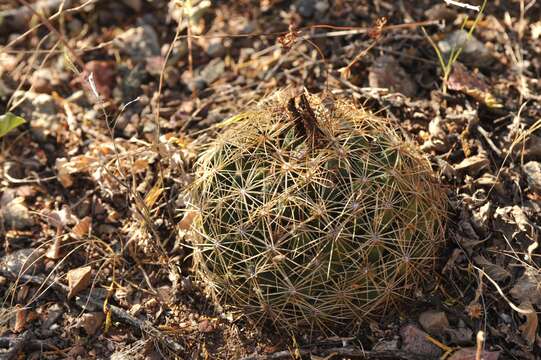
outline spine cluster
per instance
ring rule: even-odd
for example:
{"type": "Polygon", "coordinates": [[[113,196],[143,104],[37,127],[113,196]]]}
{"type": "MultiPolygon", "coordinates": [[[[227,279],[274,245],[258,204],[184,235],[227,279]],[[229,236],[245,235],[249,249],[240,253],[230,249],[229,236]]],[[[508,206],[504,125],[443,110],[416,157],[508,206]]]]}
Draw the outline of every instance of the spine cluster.
{"type": "Polygon", "coordinates": [[[443,242],[446,196],[433,175],[428,161],[411,145],[403,140],[387,120],[356,108],[350,103],[333,100],[331,106],[317,96],[304,96],[296,102],[277,95],[273,100],[246,112],[239,121],[230,125],[203,153],[198,161],[196,179],[190,191],[194,207],[200,212],[195,223],[194,269],[217,302],[240,309],[255,323],[272,322],[275,326],[296,332],[300,329],[316,330],[328,334],[357,325],[368,318],[380,316],[409,298],[433,271],[436,257],[443,242]]]}

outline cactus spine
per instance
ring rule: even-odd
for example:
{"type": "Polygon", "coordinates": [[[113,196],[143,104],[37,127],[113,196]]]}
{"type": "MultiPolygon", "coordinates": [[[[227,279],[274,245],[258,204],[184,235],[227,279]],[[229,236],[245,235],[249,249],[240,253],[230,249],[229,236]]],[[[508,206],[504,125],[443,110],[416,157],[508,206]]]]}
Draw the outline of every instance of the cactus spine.
{"type": "Polygon", "coordinates": [[[349,102],[334,100],[330,101],[311,95],[292,100],[280,94],[239,116],[203,152],[196,165],[196,179],[190,191],[194,206],[199,212],[194,228],[194,269],[216,301],[239,308],[256,323],[271,322],[276,326],[296,332],[301,329],[317,330],[327,334],[358,325],[362,320],[382,315],[411,296],[434,270],[435,260],[443,242],[446,196],[431,170],[430,164],[415,147],[403,139],[389,121],[357,108],[349,102]]]}

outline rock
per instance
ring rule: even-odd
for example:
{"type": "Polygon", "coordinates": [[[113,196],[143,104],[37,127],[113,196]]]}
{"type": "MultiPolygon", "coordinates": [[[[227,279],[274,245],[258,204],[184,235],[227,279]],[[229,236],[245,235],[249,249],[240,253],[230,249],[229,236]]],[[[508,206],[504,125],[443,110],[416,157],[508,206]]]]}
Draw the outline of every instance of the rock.
{"type": "Polygon", "coordinates": [[[34,221],[28,209],[24,204],[24,198],[19,197],[12,200],[8,203],[2,208],[2,213],[4,220],[5,226],[10,229],[19,230],[23,230],[33,226],[34,225],[34,221]]]}
{"type": "Polygon", "coordinates": [[[541,163],[536,161],[531,161],[522,166],[523,171],[526,177],[527,182],[531,190],[541,194],[541,163]]]}
{"type": "Polygon", "coordinates": [[[199,332],[206,333],[214,332],[215,328],[214,324],[207,319],[203,319],[198,325],[199,332]]]}
{"type": "MultiPolygon", "coordinates": [[[[6,188],[0,196],[0,208],[4,207],[13,200],[17,197],[17,193],[16,189],[12,188],[6,188]]],[[[4,167],[4,173],[6,169],[4,167]]]]}
{"type": "Polygon", "coordinates": [[[425,16],[430,20],[444,20],[449,23],[451,23],[455,20],[458,15],[454,8],[449,7],[442,3],[440,4],[436,4],[424,12],[425,16]]]}
{"type": "Polygon", "coordinates": [[[78,268],[69,270],[67,274],[69,292],[66,298],[70,299],[84,290],[90,285],[91,281],[91,273],[92,267],[88,266],[78,268]]]}
{"type": "Polygon", "coordinates": [[[20,62],[17,57],[11,54],[5,53],[7,52],[3,52],[1,53],[0,54],[0,75],[7,74],[15,70],[15,69],[20,62]]]}
{"type": "Polygon", "coordinates": [[[316,10],[315,5],[315,1],[313,0],[299,0],[296,5],[296,7],[298,14],[305,18],[311,18],[314,14],[316,10]]]}
{"type": "Polygon", "coordinates": [[[526,141],[526,145],[524,149],[520,146],[516,147],[515,151],[524,151],[524,156],[528,158],[530,158],[534,157],[540,159],[541,159],[541,136],[536,136],[535,134],[531,134],[526,141]]]}
{"type": "Polygon", "coordinates": [[[3,80],[2,81],[1,73],[1,69],[0,72],[0,99],[3,98],[9,97],[13,92],[13,89],[7,86],[3,80]]]}
{"type": "Polygon", "coordinates": [[[181,281],[181,291],[185,293],[188,293],[192,291],[193,287],[192,281],[191,280],[189,276],[184,276],[181,281]]]}
{"type": "Polygon", "coordinates": [[[53,97],[47,94],[39,94],[34,92],[19,90],[14,93],[13,96],[16,102],[21,101],[19,108],[21,112],[21,116],[30,122],[32,134],[37,137],[38,141],[45,142],[47,135],[51,134],[63,129],[58,119],[56,104],[53,97]]]}
{"type": "Polygon", "coordinates": [[[84,291],[75,297],[75,303],[79,306],[85,309],[86,311],[95,312],[103,311],[103,307],[98,305],[99,304],[93,303],[88,301],[89,298],[95,299],[97,301],[105,301],[109,298],[110,294],[107,289],[95,287],[91,287],[91,288],[84,291]]]}
{"type": "Polygon", "coordinates": [[[92,74],[93,84],[94,82],[94,88],[97,92],[100,98],[101,97],[109,98],[113,90],[115,82],[116,68],[115,62],[111,61],[92,60],[85,64],[84,72],[89,75],[92,74]]]}
{"type": "MultiPolygon", "coordinates": [[[[169,66],[165,69],[164,75],[165,77],[165,81],[167,85],[170,89],[177,89],[180,84],[180,71],[177,67],[169,66]]],[[[171,95],[172,92],[169,92],[169,90],[164,91],[164,95],[171,95]]]]}
{"type": "Polygon", "coordinates": [[[123,33],[115,39],[113,43],[125,54],[131,58],[135,62],[139,62],[143,61],[147,58],[160,55],[160,49],[158,36],[153,28],[147,24],[142,26],[130,29],[123,33]]]}
{"type": "Polygon", "coordinates": [[[141,85],[145,82],[148,77],[148,75],[144,68],[143,64],[138,64],[131,69],[121,64],[118,71],[120,80],[115,89],[113,96],[121,98],[123,103],[126,103],[135,99],[142,94],[141,85]]]}
{"type": "Polygon", "coordinates": [[[478,67],[485,67],[491,64],[493,60],[493,58],[489,50],[477,39],[473,35],[469,37],[467,31],[463,30],[457,30],[448,35],[445,39],[438,42],[438,45],[444,57],[448,59],[452,52],[462,48],[462,51],[459,57],[459,60],[468,65],[478,67]]]}
{"type": "MultiPolygon", "coordinates": [[[[167,66],[172,65],[170,66],[175,66],[181,59],[188,55],[189,51],[188,46],[188,41],[185,39],[179,39],[175,44],[175,45],[169,54],[169,56],[167,59],[167,66]]],[[[161,50],[161,54],[162,62],[164,58],[165,59],[169,51],[169,44],[163,44],[161,50]]],[[[211,40],[217,40],[213,39],[211,40]]]]}
{"type": "Polygon", "coordinates": [[[80,33],[83,28],[83,23],[81,20],[72,17],[67,23],[67,27],[69,34],[71,34],[75,36],[80,34],[80,33]]]}
{"type": "Polygon", "coordinates": [[[82,90],[76,90],[78,91],[73,91],[72,94],[65,100],[69,103],[73,103],[81,107],[83,107],[90,108],[91,106],[91,102],[90,102],[86,92],[82,90]]]}
{"type": "Polygon", "coordinates": [[[434,336],[441,336],[448,330],[450,325],[448,320],[446,314],[441,311],[429,310],[422,313],[419,317],[419,322],[424,330],[428,333],[434,336]]]}
{"type": "Polygon", "coordinates": [[[54,115],[56,112],[56,106],[53,97],[47,94],[35,94],[27,92],[28,98],[31,101],[32,111],[34,113],[42,115],[54,115]]]}
{"type": "Polygon", "coordinates": [[[323,14],[328,10],[330,6],[328,0],[318,0],[315,5],[315,9],[318,14],[318,15],[323,14]]]}
{"type": "Polygon", "coordinates": [[[458,345],[468,345],[472,343],[473,332],[470,328],[466,327],[462,320],[457,329],[448,329],[445,333],[450,343],[458,345]]]}
{"type": "Polygon", "coordinates": [[[4,270],[16,274],[22,274],[20,275],[28,274],[33,275],[38,274],[44,270],[44,264],[42,259],[42,255],[40,251],[32,248],[18,250],[10,254],[6,255],[0,263],[0,267],[4,270]]]}
{"type": "Polygon", "coordinates": [[[55,303],[54,302],[47,310],[46,315],[42,323],[41,324],[41,331],[50,331],[52,327],[63,314],[64,310],[59,304],[55,303]]]}
{"type": "Polygon", "coordinates": [[[208,85],[208,84],[204,79],[200,78],[196,78],[194,81],[190,81],[187,85],[188,85],[188,89],[192,92],[194,91],[196,92],[200,92],[206,89],[208,85]]]}
{"type": "Polygon", "coordinates": [[[411,97],[415,96],[417,92],[417,85],[406,72],[394,57],[387,55],[383,55],[375,60],[371,67],[370,65],[368,78],[370,87],[381,88],[386,88],[393,92],[399,92],[406,96],[411,97]]]}
{"type": "Polygon", "coordinates": [[[122,0],[122,2],[136,12],[140,12],[142,10],[142,6],[143,6],[142,0],[122,0]]]}
{"type": "Polygon", "coordinates": [[[427,334],[414,325],[410,324],[403,326],[400,330],[400,335],[402,339],[402,350],[414,353],[420,355],[435,359],[440,357],[443,351],[435,345],[426,338],[427,334]]]}
{"type": "Polygon", "coordinates": [[[200,76],[207,84],[211,84],[221,77],[225,71],[225,64],[223,60],[219,58],[217,58],[210,61],[201,72],[200,76]]]}
{"type": "MultiPolygon", "coordinates": [[[[202,74],[194,74],[193,78],[192,75],[189,71],[184,71],[181,75],[181,80],[184,85],[190,90],[188,91],[194,92],[192,91],[198,92],[202,91],[208,87],[209,83],[200,75],[202,74]]],[[[218,60],[220,59],[215,59],[218,60]]]]}
{"type": "Polygon", "coordinates": [[[206,51],[209,57],[213,58],[217,58],[222,57],[225,55],[226,49],[223,43],[223,39],[217,38],[215,38],[210,40],[207,46],[206,51]]]}
{"type": "Polygon", "coordinates": [[[51,93],[53,89],[53,76],[52,72],[50,68],[41,68],[32,73],[30,81],[34,91],[38,93],[51,93]]]}

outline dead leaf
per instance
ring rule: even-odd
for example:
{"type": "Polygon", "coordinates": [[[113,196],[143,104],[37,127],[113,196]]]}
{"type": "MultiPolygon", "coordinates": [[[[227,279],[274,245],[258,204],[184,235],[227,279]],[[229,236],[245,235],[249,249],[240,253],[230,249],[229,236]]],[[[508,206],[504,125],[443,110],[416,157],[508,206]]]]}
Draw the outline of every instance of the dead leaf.
{"type": "Polygon", "coordinates": [[[115,145],[112,143],[102,143],[98,145],[97,149],[100,154],[106,156],[111,155],[115,153],[115,145]]]}
{"type": "Polygon", "coordinates": [[[524,257],[527,261],[531,259],[532,253],[538,246],[538,233],[533,223],[529,220],[522,207],[515,205],[513,206],[508,206],[496,209],[495,214],[495,219],[500,219],[509,224],[516,225],[519,231],[514,231],[512,235],[513,238],[521,232],[525,234],[528,240],[533,241],[528,246],[527,253],[524,257]]]}
{"type": "Polygon", "coordinates": [[[76,172],[80,172],[87,171],[89,170],[91,166],[98,164],[99,161],[97,157],[86,155],[80,155],[72,158],[67,164],[68,169],[73,173],[76,172]]]}
{"type": "Polygon", "coordinates": [[[66,188],[72,187],[73,183],[73,179],[65,165],[67,164],[67,159],[63,158],[57,158],[56,161],[55,166],[57,173],[57,178],[62,185],[66,188]]]}
{"type": "Polygon", "coordinates": [[[154,185],[152,189],[148,192],[144,200],[145,205],[149,208],[152,208],[162,193],[163,193],[164,189],[161,185],[160,181],[154,185]]]}
{"type": "Polygon", "coordinates": [[[447,83],[449,89],[462,92],[472,97],[490,108],[500,108],[503,106],[491,93],[489,87],[478,72],[470,72],[464,65],[457,61],[453,66],[453,68],[447,83]]]}
{"type": "Polygon", "coordinates": [[[500,194],[505,194],[505,190],[503,185],[499,178],[489,173],[484,173],[482,176],[474,180],[474,183],[479,185],[482,186],[494,187],[495,190],[500,194]]]}
{"type": "Polygon", "coordinates": [[[184,230],[188,230],[190,228],[193,221],[197,213],[194,211],[189,211],[185,213],[183,218],[180,222],[179,225],[180,229],[184,230]]]}
{"type": "Polygon", "coordinates": [[[67,297],[70,299],[85,289],[90,285],[91,279],[91,267],[89,266],[79,268],[68,271],[67,275],[69,292],[67,297]]]}
{"type": "Polygon", "coordinates": [[[481,255],[478,255],[473,258],[475,264],[484,270],[487,274],[489,276],[494,280],[498,282],[504,281],[511,277],[511,274],[503,267],[499,265],[493,263],[488,260],[481,255]]]}
{"type": "Polygon", "coordinates": [[[521,207],[517,205],[514,205],[511,210],[511,214],[513,217],[515,222],[520,230],[531,235],[535,233],[535,228],[530,221],[526,215],[521,207]]]}
{"type": "Polygon", "coordinates": [[[535,342],[536,338],[537,331],[538,325],[538,318],[537,314],[535,310],[530,302],[525,302],[520,305],[520,308],[531,311],[530,313],[521,315],[527,318],[526,319],[525,323],[520,326],[519,329],[522,333],[523,337],[530,346],[535,342]]]}
{"type": "Polygon", "coordinates": [[[140,173],[144,171],[148,168],[149,164],[148,160],[139,158],[141,159],[139,159],[135,160],[133,164],[132,169],[134,173],[140,173]]]}
{"type": "Polygon", "coordinates": [[[52,260],[57,260],[61,258],[62,256],[61,250],[62,242],[62,236],[57,235],[54,239],[53,242],[50,246],[45,254],[45,257],[52,260]]]}
{"type": "Polygon", "coordinates": [[[489,166],[490,164],[489,160],[485,154],[482,153],[477,155],[466,158],[463,161],[456,165],[453,166],[456,171],[464,171],[473,176],[489,166]]]}
{"type": "Polygon", "coordinates": [[[85,330],[86,334],[89,336],[93,336],[101,326],[106,316],[101,312],[93,312],[91,313],[86,313],[81,316],[78,321],[77,325],[85,330]]]}
{"type": "Polygon", "coordinates": [[[57,158],[55,165],[57,173],[57,177],[64,187],[68,188],[73,185],[73,179],[71,175],[75,173],[84,172],[89,172],[97,166],[99,165],[99,160],[96,156],[82,155],[72,157],[69,161],[64,158],[57,158]]]}
{"type": "Polygon", "coordinates": [[[18,306],[17,311],[16,309],[15,323],[13,327],[13,332],[17,333],[21,333],[26,327],[27,322],[26,319],[26,309],[18,306]]]}
{"type": "Polygon", "coordinates": [[[87,216],[86,216],[74,226],[71,232],[71,235],[76,239],[82,239],[90,235],[92,221],[91,217],[87,216]]]}

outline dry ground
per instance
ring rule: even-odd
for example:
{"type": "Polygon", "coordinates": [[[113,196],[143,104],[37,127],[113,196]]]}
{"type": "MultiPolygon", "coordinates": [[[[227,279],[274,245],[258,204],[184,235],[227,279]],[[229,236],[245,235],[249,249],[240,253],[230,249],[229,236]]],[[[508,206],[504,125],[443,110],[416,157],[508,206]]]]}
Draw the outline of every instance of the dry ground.
{"type": "Polygon", "coordinates": [[[28,121],[0,140],[0,260],[0,358],[13,359],[151,359],[168,358],[197,359],[361,358],[384,359],[475,359],[477,350],[484,351],[484,359],[535,359],[541,356],[537,311],[541,310],[539,239],[541,215],[541,2],[534,0],[491,0],[476,21],[477,11],[434,1],[296,0],[180,1],[151,0],[37,0],[3,0],[0,5],[0,114],[10,111],[28,121]],[[183,191],[191,179],[191,168],[199,147],[215,134],[215,125],[261,97],[285,86],[345,96],[396,121],[432,160],[451,196],[448,245],[441,257],[436,281],[404,311],[370,324],[350,338],[291,339],[269,329],[254,329],[237,313],[219,311],[204,297],[204,285],[195,280],[191,271],[189,218],[185,217],[183,191]],[[457,48],[463,49],[456,63],[448,59],[457,48]],[[472,39],[464,45],[461,41],[472,27],[472,39]]]}

